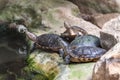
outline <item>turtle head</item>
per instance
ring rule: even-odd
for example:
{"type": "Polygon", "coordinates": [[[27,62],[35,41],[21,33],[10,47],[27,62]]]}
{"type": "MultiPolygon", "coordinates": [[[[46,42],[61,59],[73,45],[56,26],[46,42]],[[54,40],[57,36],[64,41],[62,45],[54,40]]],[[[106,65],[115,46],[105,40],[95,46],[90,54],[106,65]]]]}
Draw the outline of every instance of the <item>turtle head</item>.
{"type": "Polygon", "coordinates": [[[87,31],[80,27],[76,26],[72,26],[66,22],[64,22],[64,26],[66,30],[62,33],[61,32],[61,37],[65,38],[66,39],[71,42],[73,40],[74,40],[75,37],[79,34],[80,35],[84,35],[88,34],[87,31]]]}
{"type": "Polygon", "coordinates": [[[71,25],[66,22],[64,22],[64,26],[66,30],[66,31],[61,34],[63,36],[74,36],[75,34],[76,33],[72,30],[71,25]]]}
{"type": "Polygon", "coordinates": [[[28,30],[27,29],[24,25],[17,25],[16,27],[18,31],[18,32],[22,33],[26,33],[24,32],[28,30]]]}

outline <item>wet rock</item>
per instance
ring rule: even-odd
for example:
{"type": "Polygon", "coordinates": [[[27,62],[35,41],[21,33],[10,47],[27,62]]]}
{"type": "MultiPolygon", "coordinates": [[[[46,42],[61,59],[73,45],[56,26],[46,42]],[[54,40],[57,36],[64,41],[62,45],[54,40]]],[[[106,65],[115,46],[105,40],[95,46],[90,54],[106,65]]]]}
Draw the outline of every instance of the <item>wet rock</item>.
{"type": "Polygon", "coordinates": [[[13,26],[9,27],[11,26],[9,25],[13,23],[7,21],[1,20],[0,23],[0,80],[17,80],[15,79],[19,76],[21,76],[21,71],[22,73],[21,69],[26,66],[25,61],[25,59],[27,55],[29,52],[29,44],[28,44],[29,42],[26,37],[23,33],[19,33],[17,29],[13,28],[13,26]]]}
{"type": "Polygon", "coordinates": [[[104,55],[100,58],[100,59],[95,65],[93,71],[92,80],[119,80],[120,78],[120,43],[118,43],[104,55]]]}
{"type": "Polygon", "coordinates": [[[69,69],[67,65],[60,64],[62,61],[58,54],[54,53],[50,53],[52,54],[44,52],[39,52],[39,55],[36,51],[36,53],[30,55],[28,59],[28,65],[29,65],[28,67],[29,69],[32,68],[32,73],[34,70],[34,73],[38,73],[39,77],[38,78],[35,74],[33,78],[31,75],[31,79],[36,80],[42,79],[45,80],[43,79],[52,80],[68,80],[69,70],[69,69]]]}
{"type": "Polygon", "coordinates": [[[2,22],[0,25],[0,53],[1,51],[0,58],[0,64],[14,60],[19,58],[24,57],[28,54],[29,51],[27,50],[29,49],[28,44],[26,37],[26,36],[21,33],[20,33],[15,29],[13,29],[9,28],[9,23],[5,22],[2,22]]]}
{"type": "Polygon", "coordinates": [[[118,42],[120,41],[120,34],[119,36],[120,32],[119,29],[120,31],[120,26],[119,28],[120,24],[119,22],[120,20],[120,16],[119,16],[116,18],[112,19],[104,24],[103,27],[103,28],[100,34],[101,41],[101,45],[102,47],[107,49],[107,50],[111,48],[113,46],[118,42]]]}

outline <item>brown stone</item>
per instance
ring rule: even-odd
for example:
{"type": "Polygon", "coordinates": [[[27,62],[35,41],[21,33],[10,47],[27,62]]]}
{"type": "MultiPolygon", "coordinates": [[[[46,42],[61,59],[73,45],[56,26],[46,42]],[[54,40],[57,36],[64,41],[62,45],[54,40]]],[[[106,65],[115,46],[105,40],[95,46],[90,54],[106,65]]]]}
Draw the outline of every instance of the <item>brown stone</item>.
{"type": "Polygon", "coordinates": [[[104,24],[102,30],[100,34],[101,44],[102,47],[108,50],[109,49],[113,46],[118,42],[120,41],[120,34],[119,36],[120,32],[120,16],[119,16],[116,18],[112,19],[104,24]]]}
{"type": "Polygon", "coordinates": [[[102,28],[105,23],[110,20],[119,16],[120,14],[118,13],[109,13],[107,14],[100,14],[94,17],[94,21],[96,21],[94,23],[100,28],[102,28]]]}
{"type": "Polygon", "coordinates": [[[119,0],[108,0],[110,1],[106,0],[91,0],[93,1],[89,0],[68,0],[70,1],[77,5],[79,8],[81,13],[89,14],[102,13],[118,12],[119,12],[119,7],[120,9],[119,4],[120,4],[119,0]]]}
{"type": "Polygon", "coordinates": [[[120,43],[118,43],[104,55],[100,58],[100,60],[96,63],[94,67],[92,76],[92,80],[120,80],[120,43]]]}
{"type": "Polygon", "coordinates": [[[80,18],[81,17],[85,20],[90,22],[94,24],[100,28],[102,29],[103,25],[108,21],[119,16],[120,14],[118,13],[109,13],[107,14],[100,14],[90,15],[84,14],[80,14],[80,18]]]}

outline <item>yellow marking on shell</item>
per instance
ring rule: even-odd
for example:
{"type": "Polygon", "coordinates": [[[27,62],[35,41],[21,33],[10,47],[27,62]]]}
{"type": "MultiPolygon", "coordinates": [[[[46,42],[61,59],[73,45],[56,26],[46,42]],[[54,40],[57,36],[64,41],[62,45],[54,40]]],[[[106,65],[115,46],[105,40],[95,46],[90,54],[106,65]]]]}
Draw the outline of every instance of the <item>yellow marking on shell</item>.
{"type": "Polygon", "coordinates": [[[100,58],[86,58],[80,57],[82,58],[77,58],[71,57],[70,61],[73,62],[95,62],[100,58]]]}
{"type": "Polygon", "coordinates": [[[72,62],[80,62],[78,58],[75,58],[71,57],[70,60],[72,62]]]}
{"type": "Polygon", "coordinates": [[[81,62],[84,62],[86,60],[83,58],[79,58],[80,63],[81,62]]]}
{"type": "Polygon", "coordinates": [[[100,57],[96,57],[93,61],[95,62],[99,60],[100,57]]]}

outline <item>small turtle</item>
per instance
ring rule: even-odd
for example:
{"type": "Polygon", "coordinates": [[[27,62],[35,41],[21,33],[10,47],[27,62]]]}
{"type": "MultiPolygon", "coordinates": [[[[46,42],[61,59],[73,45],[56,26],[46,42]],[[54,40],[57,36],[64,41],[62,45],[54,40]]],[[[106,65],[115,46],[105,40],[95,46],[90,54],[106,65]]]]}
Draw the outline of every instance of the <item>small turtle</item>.
{"type": "Polygon", "coordinates": [[[71,42],[69,46],[73,48],[85,46],[91,46],[96,47],[100,47],[100,39],[96,36],[88,34],[89,35],[82,35],[84,36],[78,35],[77,35],[75,39],[71,42]]]}
{"type": "Polygon", "coordinates": [[[59,41],[64,51],[63,52],[65,53],[60,53],[66,57],[62,57],[65,59],[66,64],[69,64],[71,62],[86,62],[97,61],[106,51],[106,50],[101,48],[90,46],[85,46],[79,47],[72,49],[71,46],[67,45],[60,39],[59,40],[59,41]]]}
{"type": "Polygon", "coordinates": [[[81,35],[79,34],[84,35],[88,34],[86,30],[85,30],[80,27],[76,26],[72,26],[66,22],[64,22],[64,26],[66,30],[66,32],[65,30],[62,34],[61,32],[61,37],[67,39],[70,43],[73,39],[74,41],[74,39],[78,34],[81,35]]]}
{"type": "Polygon", "coordinates": [[[64,41],[67,46],[68,44],[68,42],[64,40],[58,35],[56,34],[43,34],[39,36],[37,36],[30,32],[26,30],[25,32],[29,39],[32,39],[30,40],[34,41],[33,48],[32,46],[31,52],[32,52],[37,48],[48,50],[56,51],[60,51],[61,53],[62,49],[59,43],[58,39],[59,39],[63,40],[63,43],[64,41]]]}

